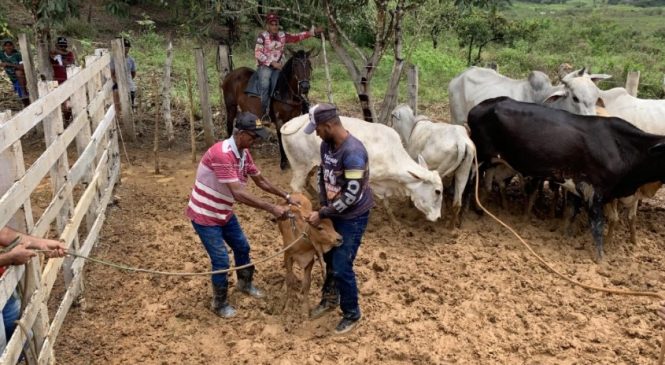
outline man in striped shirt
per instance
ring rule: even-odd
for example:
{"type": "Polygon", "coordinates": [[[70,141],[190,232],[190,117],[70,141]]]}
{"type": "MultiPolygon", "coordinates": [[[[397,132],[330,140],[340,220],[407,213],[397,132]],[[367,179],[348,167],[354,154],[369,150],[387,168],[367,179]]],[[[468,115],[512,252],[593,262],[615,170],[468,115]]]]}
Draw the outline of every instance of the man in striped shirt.
{"type": "MultiPolygon", "coordinates": [[[[186,212],[210,257],[213,271],[229,268],[229,260],[225,242],[233,251],[236,266],[250,264],[250,246],[238,221],[233,212],[233,206],[236,201],[269,212],[280,219],[288,212],[280,206],[263,200],[253,195],[245,188],[249,177],[263,190],[285,199],[290,203],[290,195],[274,185],[263,176],[255,164],[248,149],[258,138],[267,139],[268,133],[256,116],[250,113],[239,113],[233,134],[229,139],[216,143],[203,156],[198,166],[195,184],[192,191],[186,212]]],[[[212,309],[218,315],[225,318],[232,317],[237,313],[227,300],[228,282],[226,274],[212,275],[213,295],[212,309]]],[[[236,271],[238,280],[237,289],[256,298],[262,298],[265,294],[252,284],[254,267],[250,266],[236,271]]]]}

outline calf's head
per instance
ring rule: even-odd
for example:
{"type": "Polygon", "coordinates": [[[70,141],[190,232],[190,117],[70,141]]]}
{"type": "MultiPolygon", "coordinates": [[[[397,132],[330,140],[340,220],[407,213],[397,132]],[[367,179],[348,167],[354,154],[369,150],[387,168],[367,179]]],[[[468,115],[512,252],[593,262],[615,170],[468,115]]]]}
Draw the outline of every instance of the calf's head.
{"type": "Polygon", "coordinates": [[[291,200],[299,205],[290,205],[290,212],[294,218],[296,227],[299,231],[307,233],[312,243],[320,246],[323,253],[342,244],[342,237],[336,232],[330,219],[322,219],[320,225],[313,227],[306,222],[306,219],[312,211],[312,205],[309,199],[304,195],[300,193],[292,193],[291,200]]]}
{"type": "Polygon", "coordinates": [[[442,194],[443,186],[441,178],[437,171],[429,171],[423,157],[419,155],[418,158],[419,165],[424,168],[418,171],[407,171],[415,180],[407,184],[411,199],[417,209],[424,213],[428,221],[436,221],[441,217],[442,199],[442,194]]]}

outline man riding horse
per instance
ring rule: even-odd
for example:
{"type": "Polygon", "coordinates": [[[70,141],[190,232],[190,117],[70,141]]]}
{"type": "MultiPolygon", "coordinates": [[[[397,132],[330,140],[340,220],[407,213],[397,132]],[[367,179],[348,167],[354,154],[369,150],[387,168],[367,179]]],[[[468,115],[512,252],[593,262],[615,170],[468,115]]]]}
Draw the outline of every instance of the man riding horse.
{"type": "Polygon", "coordinates": [[[288,165],[288,161],[281,142],[280,128],[283,123],[308,111],[309,104],[307,98],[312,67],[310,61],[311,51],[300,50],[292,53],[288,61],[282,66],[282,58],[285,44],[289,42],[296,42],[320,33],[322,29],[316,26],[310,31],[293,35],[279,31],[278,17],[271,13],[267,18],[267,24],[271,31],[262,32],[258,38],[255,52],[258,65],[257,71],[247,67],[241,67],[229,73],[225,78],[222,85],[227,121],[226,125],[228,135],[232,136],[234,121],[239,110],[253,113],[258,116],[263,115],[264,125],[275,124],[280,153],[280,168],[285,169],[288,165]],[[276,83],[271,87],[271,81],[276,83]]]}
{"type": "Polygon", "coordinates": [[[262,112],[262,119],[269,121],[269,112],[271,92],[282,68],[282,59],[286,43],[296,43],[321,33],[323,29],[320,27],[313,27],[310,31],[293,34],[287,33],[279,30],[279,16],[273,13],[269,13],[266,18],[266,31],[260,33],[257,39],[255,47],[255,57],[257,62],[258,88],[260,92],[262,112]]]}

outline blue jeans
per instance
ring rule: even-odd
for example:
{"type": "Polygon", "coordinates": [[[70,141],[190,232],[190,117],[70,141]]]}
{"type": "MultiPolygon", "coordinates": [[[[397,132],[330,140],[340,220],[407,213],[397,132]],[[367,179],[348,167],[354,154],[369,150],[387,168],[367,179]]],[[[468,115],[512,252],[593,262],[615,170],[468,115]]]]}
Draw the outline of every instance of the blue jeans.
{"type": "Polygon", "coordinates": [[[271,96],[271,81],[273,77],[273,73],[278,73],[280,71],[267,66],[262,65],[257,68],[260,95],[261,99],[262,113],[268,113],[271,96]]]}
{"type": "MultiPolygon", "coordinates": [[[[194,228],[201,240],[211,260],[212,267],[212,271],[220,270],[229,268],[229,259],[227,250],[225,243],[229,245],[233,252],[236,266],[244,265],[250,263],[250,256],[249,258],[250,246],[235,215],[233,215],[229,221],[223,226],[205,226],[192,222],[194,228]]],[[[228,283],[227,274],[216,274],[211,276],[213,285],[217,287],[228,287],[228,283]]]]}
{"type": "Polygon", "coordinates": [[[332,275],[340,295],[340,305],[344,317],[350,319],[355,319],[359,318],[361,313],[358,303],[358,292],[353,265],[357,253],[368,222],[369,215],[369,211],[360,216],[349,220],[339,219],[332,218],[334,228],[342,237],[342,245],[335,247],[324,255],[324,260],[327,266],[327,274],[332,275]]]}
{"type": "MultiPolygon", "coordinates": [[[[20,317],[21,313],[21,303],[15,291],[10,297],[7,301],[2,311],[2,317],[4,324],[6,340],[8,343],[16,327],[16,322],[20,317]]],[[[4,348],[0,348],[0,352],[4,351],[4,348]]]]}

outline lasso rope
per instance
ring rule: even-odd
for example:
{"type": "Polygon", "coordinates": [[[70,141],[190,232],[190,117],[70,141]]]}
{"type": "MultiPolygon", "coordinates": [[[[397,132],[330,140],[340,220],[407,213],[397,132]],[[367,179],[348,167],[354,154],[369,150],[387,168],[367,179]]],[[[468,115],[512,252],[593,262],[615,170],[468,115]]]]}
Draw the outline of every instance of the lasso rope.
{"type": "MultiPolygon", "coordinates": [[[[654,292],[634,291],[605,288],[582,283],[567,276],[558,271],[537,254],[527,242],[511,227],[493,214],[480,203],[479,196],[479,168],[476,154],[474,154],[474,167],[476,176],[475,187],[475,200],[478,205],[483,211],[518,238],[525,248],[546,268],[560,278],[574,285],[576,285],[588,290],[604,292],[611,294],[630,296],[635,296],[650,297],[665,300],[664,296],[658,293],[654,292]]],[[[661,343],[661,352],[659,358],[658,365],[662,365],[665,357],[665,330],[663,333],[663,339],[661,343]]]]}
{"type": "MultiPolygon", "coordinates": [[[[182,272],[164,271],[140,268],[133,267],[89,256],[84,256],[72,251],[67,250],[66,255],[75,257],[94,262],[121,270],[158,275],[169,276],[178,276],[182,277],[191,276],[206,276],[231,272],[266,262],[282,254],[288,250],[301,240],[304,239],[309,239],[307,233],[303,231],[301,235],[294,240],[281,250],[269,256],[254,262],[244,265],[231,267],[227,269],[223,269],[205,272],[182,272]]],[[[53,250],[34,250],[35,252],[48,253],[53,250]]]]}

